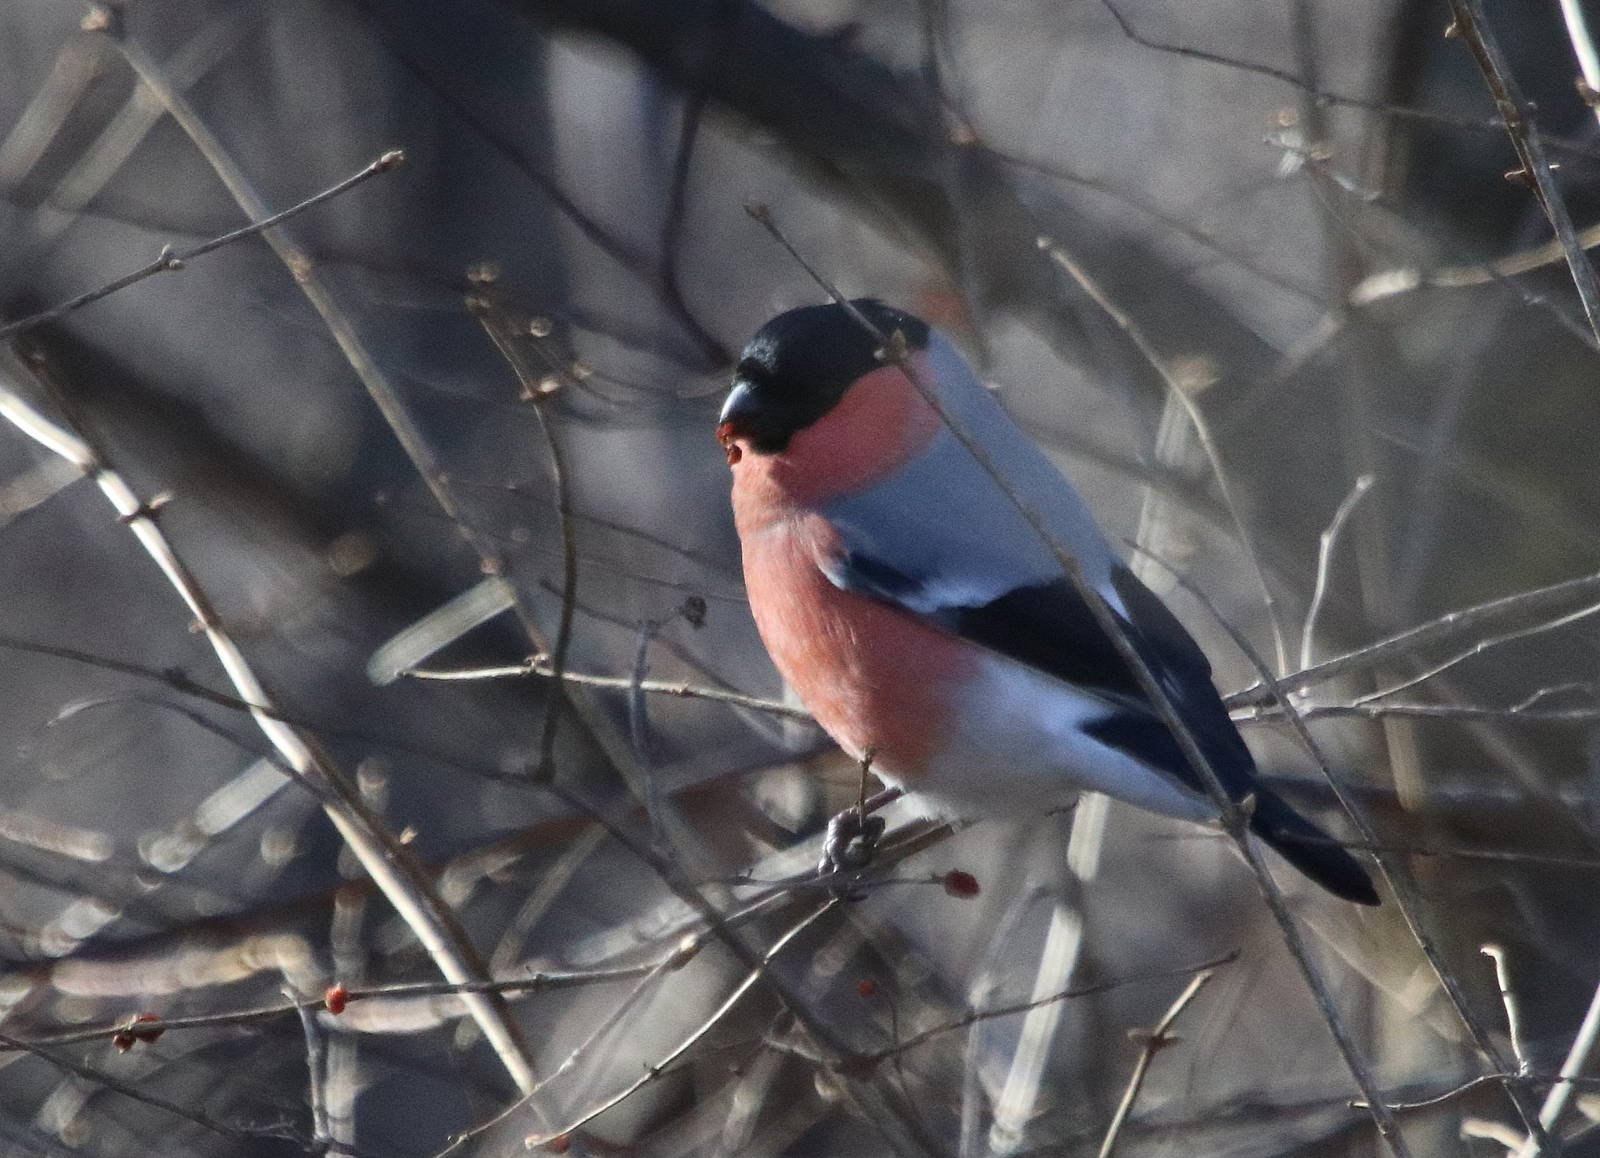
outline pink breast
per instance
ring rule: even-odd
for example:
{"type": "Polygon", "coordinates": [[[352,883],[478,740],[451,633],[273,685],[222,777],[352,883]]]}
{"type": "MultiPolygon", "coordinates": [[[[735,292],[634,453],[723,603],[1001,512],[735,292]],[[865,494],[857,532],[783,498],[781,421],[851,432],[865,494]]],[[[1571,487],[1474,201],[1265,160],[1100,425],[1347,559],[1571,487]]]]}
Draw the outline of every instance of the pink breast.
{"type": "Polygon", "coordinates": [[[796,514],[743,537],[746,582],[758,628],[777,668],[826,731],[854,758],[872,750],[876,768],[898,779],[916,779],[939,747],[943,727],[951,720],[954,697],[976,661],[969,645],[888,604],[835,587],[821,571],[818,561],[834,548],[832,528],[817,514],[796,514]]]}

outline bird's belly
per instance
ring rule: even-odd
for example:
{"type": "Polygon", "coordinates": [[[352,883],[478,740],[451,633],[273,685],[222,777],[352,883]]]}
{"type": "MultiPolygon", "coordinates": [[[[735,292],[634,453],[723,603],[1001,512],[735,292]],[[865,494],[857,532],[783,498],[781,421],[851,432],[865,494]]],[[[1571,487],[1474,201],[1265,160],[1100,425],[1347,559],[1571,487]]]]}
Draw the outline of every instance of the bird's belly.
{"type": "Polygon", "coordinates": [[[827,733],[852,757],[859,759],[871,751],[873,769],[889,782],[910,786],[945,743],[951,700],[974,665],[970,647],[955,637],[883,602],[835,587],[822,572],[805,526],[775,528],[745,538],[746,581],[757,626],[778,670],[827,733]]]}
{"type": "Polygon", "coordinates": [[[1095,791],[1158,813],[1189,820],[1203,820],[1216,815],[1210,799],[1122,751],[1098,741],[1083,725],[1106,715],[1107,705],[1092,695],[1027,666],[995,653],[982,652],[950,719],[940,753],[926,764],[917,792],[926,813],[949,818],[1035,815],[1073,801],[1079,791],[1095,791]]]}

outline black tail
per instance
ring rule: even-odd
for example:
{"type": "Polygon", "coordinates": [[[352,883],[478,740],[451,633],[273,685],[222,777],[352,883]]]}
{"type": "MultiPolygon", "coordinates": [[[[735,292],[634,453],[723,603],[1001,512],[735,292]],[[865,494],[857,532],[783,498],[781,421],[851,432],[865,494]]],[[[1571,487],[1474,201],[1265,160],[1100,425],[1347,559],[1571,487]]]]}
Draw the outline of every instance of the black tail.
{"type": "Polygon", "coordinates": [[[1377,905],[1381,902],[1368,873],[1349,852],[1333,843],[1328,836],[1275,795],[1258,787],[1256,791],[1256,804],[1251,823],[1252,830],[1309,879],[1340,898],[1363,905],[1377,905]]]}

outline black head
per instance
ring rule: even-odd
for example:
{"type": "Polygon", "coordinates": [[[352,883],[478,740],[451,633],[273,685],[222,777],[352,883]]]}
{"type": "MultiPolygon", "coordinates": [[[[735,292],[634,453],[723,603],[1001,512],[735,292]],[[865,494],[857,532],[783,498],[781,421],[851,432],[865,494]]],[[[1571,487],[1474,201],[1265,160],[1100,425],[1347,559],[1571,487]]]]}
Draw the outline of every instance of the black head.
{"type": "MultiPolygon", "coordinates": [[[[718,435],[726,446],[731,437],[747,438],[750,448],[760,454],[782,453],[793,435],[827,414],[857,379],[884,364],[879,355],[883,343],[850,312],[836,302],[787,311],[765,324],[745,347],[719,421],[718,435]]],[[[887,338],[901,332],[910,351],[926,349],[930,328],[917,318],[874,299],[858,299],[850,303],[887,338]]]]}

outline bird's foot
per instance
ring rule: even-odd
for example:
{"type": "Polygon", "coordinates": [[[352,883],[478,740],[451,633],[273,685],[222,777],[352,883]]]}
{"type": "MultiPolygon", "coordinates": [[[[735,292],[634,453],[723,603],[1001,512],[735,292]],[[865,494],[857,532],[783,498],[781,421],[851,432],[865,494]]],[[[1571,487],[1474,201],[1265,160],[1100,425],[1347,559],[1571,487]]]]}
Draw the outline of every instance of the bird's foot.
{"type": "MultiPolygon", "coordinates": [[[[886,821],[881,817],[865,813],[860,807],[853,806],[834,816],[829,822],[823,846],[823,854],[818,866],[819,875],[853,874],[865,869],[872,861],[878,841],[885,831],[886,821]]],[[[833,887],[836,895],[849,900],[859,899],[862,894],[854,888],[854,881],[842,877],[833,887]]]]}

